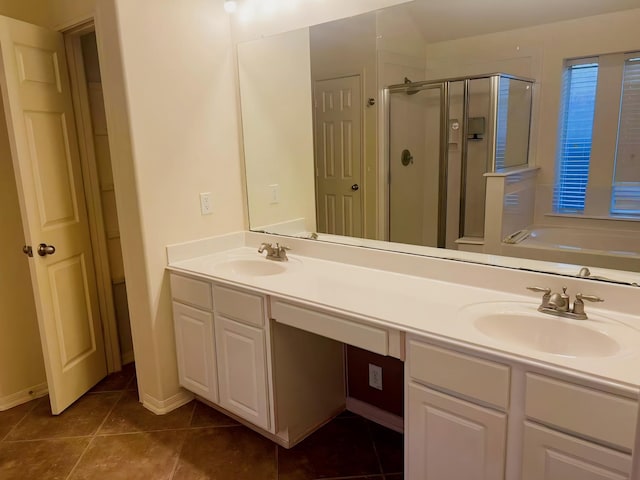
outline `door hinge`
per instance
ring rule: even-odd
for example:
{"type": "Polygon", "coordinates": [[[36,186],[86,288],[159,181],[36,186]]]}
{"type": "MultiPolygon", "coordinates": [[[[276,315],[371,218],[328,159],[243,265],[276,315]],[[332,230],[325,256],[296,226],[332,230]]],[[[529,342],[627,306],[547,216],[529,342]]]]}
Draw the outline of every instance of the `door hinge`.
{"type": "Polygon", "coordinates": [[[25,245],[24,245],[22,250],[24,254],[25,254],[30,257],[33,257],[33,251],[31,246],[25,245]]]}

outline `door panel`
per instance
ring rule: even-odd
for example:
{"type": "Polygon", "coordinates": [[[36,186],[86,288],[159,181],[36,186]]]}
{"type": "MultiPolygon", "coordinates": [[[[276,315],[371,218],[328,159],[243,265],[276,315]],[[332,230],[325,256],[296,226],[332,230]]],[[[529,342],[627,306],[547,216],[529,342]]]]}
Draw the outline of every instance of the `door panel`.
{"type": "Polygon", "coordinates": [[[218,315],[215,318],[215,335],[217,359],[220,402],[221,406],[258,426],[270,430],[269,405],[267,384],[265,339],[263,330],[234,321],[218,315]]]}
{"type": "Polygon", "coordinates": [[[506,414],[483,407],[443,394],[417,384],[409,383],[408,442],[409,447],[407,477],[412,480],[502,480],[504,476],[506,441],[506,414]]]}
{"type": "Polygon", "coordinates": [[[362,154],[362,113],[360,87],[360,75],[315,82],[315,134],[316,188],[318,215],[318,232],[361,237],[363,232],[362,219],[362,176],[361,172],[362,154]]]}
{"type": "Polygon", "coordinates": [[[0,16],[1,85],[4,111],[6,117],[25,233],[26,243],[33,246],[34,256],[29,261],[51,402],[52,412],[57,415],[107,374],[94,271],[80,165],[62,34],[0,16]],[[55,246],[55,253],[41,257],[35,253],[40,243],[55,246]]]}

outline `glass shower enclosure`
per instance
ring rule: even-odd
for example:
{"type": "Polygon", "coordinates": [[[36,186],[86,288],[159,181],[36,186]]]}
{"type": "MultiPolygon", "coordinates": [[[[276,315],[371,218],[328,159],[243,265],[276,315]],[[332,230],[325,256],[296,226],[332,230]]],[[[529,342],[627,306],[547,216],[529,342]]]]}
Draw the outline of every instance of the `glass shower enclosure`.
{"type": "Polygon", "coordinates": [[[476,243],[481,244],[484,236],[486,189],[485,173],[503,171],[528,164],[528,158],[533,84],[531,80],[498,73],[489,75],[421,82],[407,82],[386,88],[383,93],[385,112],[385,145],[387,177],[386,205],[388,241],[436,247],[457,248],[459,242],[476,243]]]}

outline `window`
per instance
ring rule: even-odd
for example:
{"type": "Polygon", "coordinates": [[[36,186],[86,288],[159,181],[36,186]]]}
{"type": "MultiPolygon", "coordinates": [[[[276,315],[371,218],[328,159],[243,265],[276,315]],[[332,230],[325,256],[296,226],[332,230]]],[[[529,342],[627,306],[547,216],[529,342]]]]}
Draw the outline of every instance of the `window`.
{"type": "Polygon", "coordinates": [[[612,188],[611,214],[634,215],[640,216],[640,59],[637,55],[626,59],[624,66],[620,114],[618,129],[618,136],[615,163],[615,170],[612,188]]]}
{"type": "Polygon", "coordinates": [[[560,116],[559,139],[556,166],[556,181],[554,193],[554,212],[585,214],[585,205],[589,203],[589,214],[593,212],[595,200],[597,215],[608,215],[612,217],[640,217],[640,53],[628,54],[613,54],[602,57],[567,61],[564,73],[560,116]],[[612,69],[616,69],[618,78],[622,78],[622,84],[605,80],[599,85],[599,64],[606,62],[609,76],[612,69]],[[611,103],[619,101],[618,118],[598,112],[610,110],[611,103]],[[603,137],[611,138],[617,135],[617,144],[614,152],[612,144],[603,151],[603,137]],[[598,179],[595,186],[589,187],[589,168],[599,168],[594,174],[598,179]],[[609,192],[610,185],[610,205],[605,204],[608,194],[603,197],[594,192],[604,187],[609,192]],[[601,175],[603,165],[607,166],[608,176],[613,173],[609,183],[601,175]],[[599,146],[597,159],[592,159],[592,147],[597,141],[599,146]],[[593,129],[595,120],[601,125],[595,133],[593,129]]]}
{"type": "Polygon", "coordinates": [[[555,200],[554,211],[561,213],[582,213],[584,209],[591,153],[598,72],[598,63],[590,59],[581,61],[575,61],[568,64],[564,74],[563,82],[560,137],[556,176],[555,200]]]}
{"type": "Polygon", "coordinates": [[[495,170],[499,171],[505,168],[505,159],[507,138],[508,118],[510,78],[501,77],[499,80],[498,97],[498,103],[496,137],[495,170]]]}

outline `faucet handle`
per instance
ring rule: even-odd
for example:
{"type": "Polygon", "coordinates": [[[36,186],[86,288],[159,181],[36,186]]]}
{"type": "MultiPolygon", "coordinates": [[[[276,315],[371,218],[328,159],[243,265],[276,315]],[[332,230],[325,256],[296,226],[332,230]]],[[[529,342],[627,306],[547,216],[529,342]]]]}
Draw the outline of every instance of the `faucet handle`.
{"type": "Polygon", "coordinates": [[[574,301],[572,313],[579,319],[586,319],[588,318],[585,312],[583,299],[592,302],[602,302],[605,300],[600,297],[589,295],[584,295],[581,293],[576,293],[576,300],[574,301]]]}
{"type": "Polygon", "coordinates": [[[604,299],[600,297],[591,295],[584,295],[581,293],[577,293],[576,296],[576,300],[580,301],[585,300],[592,302],[604,302],[604,299]]]}
{"type": "Polygon", "coordinates": [[[551,289],[547,287],[531,286],[529,286],[525,289],[536,292],[543,293],[546,295],[550,295],[551,291],[551,289]]]}

